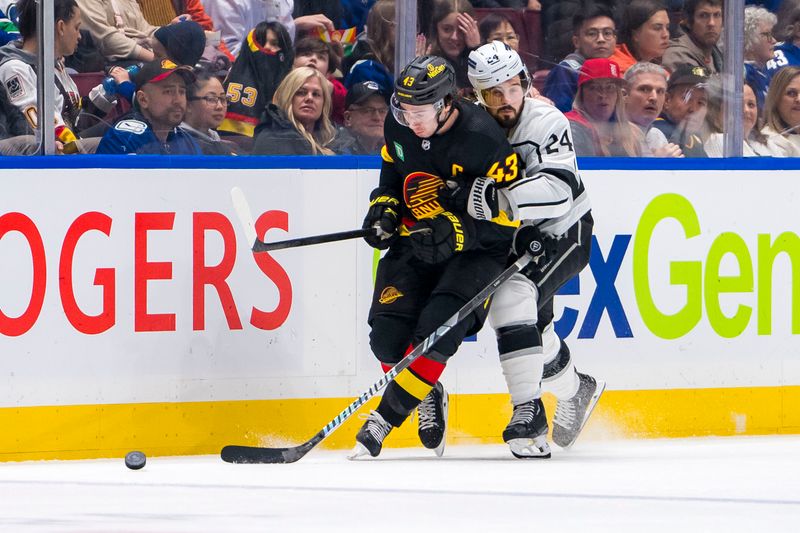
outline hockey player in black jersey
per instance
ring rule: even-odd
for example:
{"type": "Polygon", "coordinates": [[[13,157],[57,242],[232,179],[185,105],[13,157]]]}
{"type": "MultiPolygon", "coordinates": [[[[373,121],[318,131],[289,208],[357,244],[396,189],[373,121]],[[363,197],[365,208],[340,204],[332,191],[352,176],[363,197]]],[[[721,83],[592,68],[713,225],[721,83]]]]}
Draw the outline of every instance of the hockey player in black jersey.
{"type": "MultiPolygon", "coordinates": [[[[467,205],[454,199],[465,191],[479,199],[495,190],[515,183],[519,177],[518,159],[498,124],[482,108],[456,99],[455,71],[444,59],[432,55],[415,58],[398,76],[391,103],[392,115],[387,117],[379,186],[370,195],[370,206],[364,222],[364,228],[380,227],[380,235],[366,238],[372,247],[389,250],[379,262],[369,318],[371,348],[386,372],[491,281],[506,265],[514,228],[487,198],[467,205]]],[[[376,410],[371,412],[356,438],[357,444],[350,457],[377,456],[388,433],[400,425],[419,405],[419,434],[422,444],[441,455],[445,440],[447,395],[438,380],[448,359],[454,354],[465,336],[479,331],[488,313],[485,305],[459,323],[432,348],[389,383],[376,410]]]]}
{"type": "Polygon", "coordinates": [[[530,239],[543,239],[547,252],[546,261],[529,265],[527,269],[509,280],[494,295],[489,320],[496,333],[501,364],[514,408],[511,420],[502,435],[516,457],[550,457],[547,441],[548,426],[540,396],[543,391],[554,393],[558,400],[554,418],[553,441],[565,449],[574,443],[605,387],[605,383],[576,370],[566,344],[555,334],[553,326],[553,295],[569,280],[575,276],[588,264],[593,224],[589,200],[579,174],[568,120],[557,108],[527,96],[530,77],[517,52],[495,40],[470,53],[468,75],[479,101],[504,129],[521,162],[520,177],[509,187],[496,191],[499,208],[510,212],[510,218],[522,224],[515,236],[514,249],[521,254],[530,239]]]}

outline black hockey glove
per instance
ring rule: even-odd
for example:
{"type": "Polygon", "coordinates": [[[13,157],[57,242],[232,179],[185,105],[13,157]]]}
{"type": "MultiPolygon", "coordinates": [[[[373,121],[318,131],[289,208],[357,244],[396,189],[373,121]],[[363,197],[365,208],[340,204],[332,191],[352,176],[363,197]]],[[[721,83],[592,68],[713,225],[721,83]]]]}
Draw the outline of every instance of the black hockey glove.
{"type": "Polygon", "coordinates": [[[548,255],[548,245],[552,245],[536,226],[532,225],[522,225],[516,231],[513,237],[513,251],[520,257],[527,253],[531,255],[535,264],[540,267],[546,266],[550,259],[548,256],[555,252],[553,249],[548,255]]]}
{"type": "Polygon", "coordinates": [[[426,263],[433,264],[444,262],[455,254],[465,252],[473,246],[474,233],[473,222],[467,218],[463,219],[449,212],[444,212],[434,217],[420,221],[410,230],[410,239],[415,256],[426,263]]]}
{"type": "Polygon", "coordinates": [[[458,212],[466,211],[469,215],[478,220],[490,220],[499,215],[500,210],[497,190],[494,179],[489,177],[478,177],[470,184],[460,185],[453,181],[448,181],[447,187],[440,191],[440,200],[445,209],[458,212]]]}
{"type": "Polygon", "coordinates": [[[398,211],[399,203],[398,199],[386,193],[380,189],[375,189],[371,195],[371,199],[369,209],[362,225],[363,229],[374,228],[378,228],[376,234],[365,237],[366,242],[373,247],[382,250],[387,249],[397,237],[397,230],[399,223],[399,215],[398,211]]]}

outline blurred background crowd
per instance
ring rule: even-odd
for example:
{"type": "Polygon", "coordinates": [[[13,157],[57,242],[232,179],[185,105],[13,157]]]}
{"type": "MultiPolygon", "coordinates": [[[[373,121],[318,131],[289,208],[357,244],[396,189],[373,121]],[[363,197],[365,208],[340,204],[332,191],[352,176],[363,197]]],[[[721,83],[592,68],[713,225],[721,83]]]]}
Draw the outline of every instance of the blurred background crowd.
{"type": "MultiPolygon", "coordinates": [[[[389,113],[395,73],[396,0],[53,0],[57,153],[200,155],[297,155],[378,154],[383,143],[383,123],[389,113]]],[[[417,0],[416,55],[436,54],[453,63],[462,97],[474,97],[466,75],[468,53],[488,41],[499,40],[521,53],[530,71],[533,95],[562,110],[570,121],[578,156],[722,157],[725,113],[741,113],[745,156],[795,157],[800,153],[800,0],[746,2],[743,27],[727,27],[723,0],[417,0]],[[724,33],[733,32],[744,44],[742,108],[729,110],[722,86],[724,33]]],[[[0,0],[0,155],[23,155],[37,152],[37,0],[0,0]]]]}

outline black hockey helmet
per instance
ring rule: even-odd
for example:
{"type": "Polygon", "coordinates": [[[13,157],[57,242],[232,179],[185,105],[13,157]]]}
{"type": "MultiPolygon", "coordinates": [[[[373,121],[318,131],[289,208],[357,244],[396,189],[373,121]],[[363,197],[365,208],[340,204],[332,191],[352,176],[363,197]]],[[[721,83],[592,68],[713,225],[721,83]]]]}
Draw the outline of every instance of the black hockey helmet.
{"type": "Polygon", "coordinates": [[[398,102],[413,105],[433,104],[449,96],[454,96],[456,92],[455,72],[452,66],[443,58],[431,55],[415,57],[402,71],[395,81],[395,97],[398,102]]]}

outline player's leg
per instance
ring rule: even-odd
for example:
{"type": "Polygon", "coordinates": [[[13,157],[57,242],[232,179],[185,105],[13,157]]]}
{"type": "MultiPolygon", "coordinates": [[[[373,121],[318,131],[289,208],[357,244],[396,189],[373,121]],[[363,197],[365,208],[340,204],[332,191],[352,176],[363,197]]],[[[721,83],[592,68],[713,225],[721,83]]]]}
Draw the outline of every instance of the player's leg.
{"type": "MultiPolygon", "coordinates": [[[[414,338],[416,343],[425,338],[489,283],[503,268],[502,254],[492,255],[485,253],[468,253],[452,259],[442,274],[441,278],[429,301],[421,312],[414,338]]],[[[418,407],[419,421],[419,437],[424,446],[435,451],[441,457],[445,446],[448,408],[448,394],[437,378],[429,393],[424,397],[418,407]]],[[[480,330],[486,318],[487,310],[483,306],[454,327],[451,331],[440,340],[428,356],[435,361],[442,363],[442,372],[447,360],[456,352],[464,337],[475,333],[480,330]]]]}
{"type": "Polygon", "coordinates": [[[541,329],[545,362],[542,385],[543,391],[553,394],[557,399],[557,406],[553,421],[553,441],[562,448],[568,448],[575,442],[597,403],[605,387],[605,382],[589,375],[577,371],[568,346],[555,332],[552,320],[552,300],[540,312],[540,317],[547,321],[546,326],[541,329]]]}
{"type": "MultiPolygon", "coordinates": [[[[430,270],[413,262],[410,250],[401,245],[396,245],[379,262],[368,322],[371,327],[370,336],[370,348],[379,361],[384,372],[399,362],[408,351],[421,307],[432,287],[430,270]]],[[[350,457],[355,458],[365,455],[377,456],[382,448],[382,443],[392,428],[400,426],[407,416],[405,405],[411,402],[403,390],[397,391],[392,381],[384,393],[377,409],[371,412],[356,437],[356,445],[350,457]]],[[[396,378],[403,382],[408,379],[405,373],[411,369],[418,374],[425,374],[426,356],[422,356],[396,378]]],[[[417,406],[415,401],[408,411],[417,406]]]]}
{"type": "Polygon", "coordinates": [[[553,296],[566,282],[579,274],[589,262],[593,224],[591,213],[587,213],[556,242],[557,255],[543,270],[530,273],[531,278],[536,284],[541,298],[539,302],[539,330],[542,335],[545,366],[542,386],[544,391],[553,393],[558,400],[556,411],[553,420],[553,441],[563,448],[571,446],[579,435],[605,386],[604,382],[596,380],[590,375],[579,373],[576,369],[567,346],[555,333],[553,326],[553,296]]]}
{"type": "Polygon", "coordinates": [[[541,382],[544,365],[541,336],[537,328],[537,291],[533,283],[523,275],[513,277],[494,294],[489,313],[489,321],[496,333],[500,362],[513,407],[513,416],[503,432],[503,439],[516,457],[550,457],[550,450],[547,441],[548,425],[541,397],[541,382]]]}

